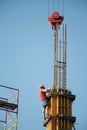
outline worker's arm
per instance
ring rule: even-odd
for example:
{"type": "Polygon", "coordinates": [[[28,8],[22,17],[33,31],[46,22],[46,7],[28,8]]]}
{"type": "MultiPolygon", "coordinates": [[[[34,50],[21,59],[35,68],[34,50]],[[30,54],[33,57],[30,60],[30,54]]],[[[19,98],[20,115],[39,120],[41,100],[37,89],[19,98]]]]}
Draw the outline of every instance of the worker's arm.
{"type": "Polygon", "coordinates": [[[52,89],[46,89],[48,90],[44,89],[41,89],[42,92],[48,92],[52,89]]]}
{"type": "Polygon", "coordinates": [[[42,92],[47,92],[47,90],[45,89],[41,89],[42,92]]]}

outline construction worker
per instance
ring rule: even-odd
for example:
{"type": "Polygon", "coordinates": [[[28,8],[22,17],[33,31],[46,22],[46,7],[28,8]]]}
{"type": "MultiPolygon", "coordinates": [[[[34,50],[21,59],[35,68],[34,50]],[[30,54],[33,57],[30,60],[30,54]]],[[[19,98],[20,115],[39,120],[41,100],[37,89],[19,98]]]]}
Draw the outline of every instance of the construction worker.
{"type": "Polygon", "coordinates": [[[51,90],[50,89],[46,90],[44,85],[41,84],[39,87],[40,89],[40,98],[42,105],[43,109],[42,107],[42,113],[44,114],[44,118],[45,120],[48,115],[48,103],[47,99],[46,94],[47,93],[51,90]]]}

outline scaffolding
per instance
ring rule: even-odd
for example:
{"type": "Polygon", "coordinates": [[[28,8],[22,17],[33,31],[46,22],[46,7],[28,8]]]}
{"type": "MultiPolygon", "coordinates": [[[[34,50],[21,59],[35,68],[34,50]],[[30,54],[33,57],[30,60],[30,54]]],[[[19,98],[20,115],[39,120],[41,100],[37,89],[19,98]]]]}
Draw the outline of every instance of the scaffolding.
{"type": "Polygon", "coordinates": [[[18,130],[18,107],[19,105],[18,106],[19,102],[19,89],[12,88],[7,86],[1,85],[0,86],[0,130],[18,130]]]}

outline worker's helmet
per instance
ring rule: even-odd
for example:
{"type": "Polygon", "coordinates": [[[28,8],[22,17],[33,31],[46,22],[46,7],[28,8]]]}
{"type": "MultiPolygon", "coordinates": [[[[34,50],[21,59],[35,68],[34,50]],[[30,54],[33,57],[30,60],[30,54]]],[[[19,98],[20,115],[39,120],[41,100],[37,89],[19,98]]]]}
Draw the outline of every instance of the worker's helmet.
{"type": "Polygon", "coordinates": [[[39,88],[45,88],[45,86],[41,84],[40,86],[39,84],[39,88]]]}

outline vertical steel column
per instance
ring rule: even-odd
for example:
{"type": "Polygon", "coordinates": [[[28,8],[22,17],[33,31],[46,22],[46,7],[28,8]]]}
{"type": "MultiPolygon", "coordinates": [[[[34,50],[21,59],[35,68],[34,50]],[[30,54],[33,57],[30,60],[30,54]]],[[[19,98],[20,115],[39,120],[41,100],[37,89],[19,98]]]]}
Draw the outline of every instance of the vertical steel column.
{"type": "Polygon", "coordinates": [[[63,60],[62,65],[63,63],[62,72],[62,88],[65,89],[66,89],[66,25],[63,25],[63,60]]]}
{"type": "Polygon", "coordinates": [[[54,81],[53,88],[56,88],[58,84],[58,26],[56,26],[54,30],[54,81]]]}
{"type": "Polygon", "coordinates": [[[58,75],[59,79],[58,77],[58,87],[61,88],[62,84],[61,85],[62,81],[62,65],[61,60],[62,48],[61,43],[63,42],[59,41],[58,50],[58,73],[59,71],[58,75]]]}

